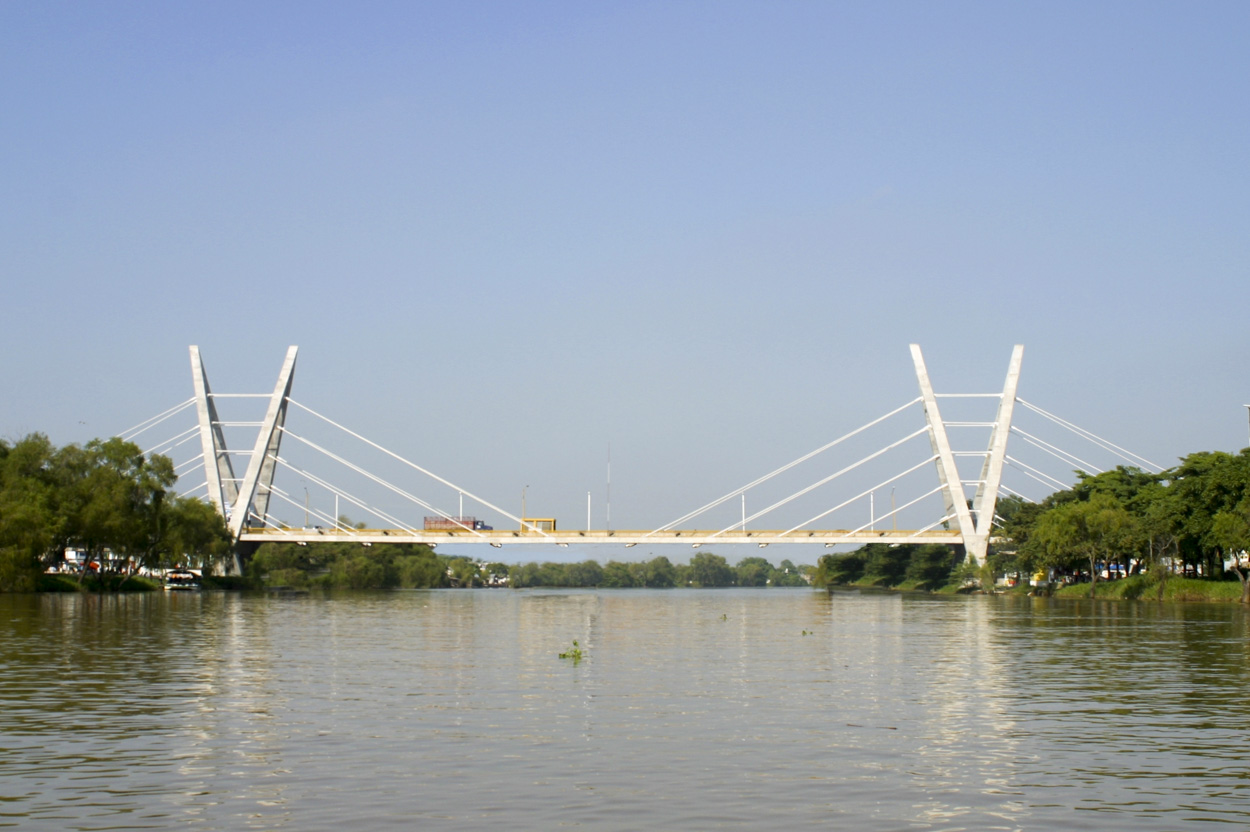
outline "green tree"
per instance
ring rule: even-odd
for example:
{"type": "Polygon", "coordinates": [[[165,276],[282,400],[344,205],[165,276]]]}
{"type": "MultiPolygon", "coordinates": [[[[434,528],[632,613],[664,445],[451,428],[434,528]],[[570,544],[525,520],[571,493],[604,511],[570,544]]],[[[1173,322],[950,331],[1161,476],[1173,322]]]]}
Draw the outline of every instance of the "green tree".
{"type": "Polygon", "coordinates": [[[1165,564],[1166,559],[1171,558],[1173,563],[1180,561],[1180,536],[1185,523],[1185,510],[1181,499],[1176,490],[1162,482],[1157,482],[1137,493],[1131,506],[1138,518],[1145,548],[1144,553],[1151,573],[1157,577],[1157,598],[1162,599],[1166,588],[1166,582],[1171,570],[1165,564]]]}
{"type": "Polygon", "coordinates": [[[333,586],[354,589],[391,589],[399,586],[399,574],[390,555],[383,551],[374,552],[373,549],[386,547],[359,547],[364,551],[342,556],[336,559],[330,569],[330,578],[333,586]]]}
{"type": "MultiPolygon", "coordinates": [[[[400,587],[412,589],[428,589],[445,587],[449,585],[446,568],[432,549],[422,544],[401,546],[395,557],[395,564],[398,574],[400,587]]],[[[507,574],[505,566],[503,574],[507,574]]]]}
{"type": "Polygon", "coordinates": [[[725,587],[732,586],[735,578],[734,572],[723,557],[707,552],[701,552],[692,557],[690,563],[690,579],[694,586],[701,587],[725,587]]]}
{"type": "Polygon", "coordinates": [[[955,556],[952,548],[941,544],[930,544],[916,547],[910,556],[906,569],[905,576],[907,580],[915,582],[918,588],[933,590],[946,584],[949,580],[955,564],[955,556]]]}
{"type": "Polygon", "coordinates": [[[1183,559],[1187,564],[1202,565],[1207,576],[1219,576],[1223,571],[1218,559],[1221,548],[1213,533],[1214,516],[1220,512],[1232,510],[1250,494],[1250,447],[1236,455],[1220,452],[1202,452],[1187,455],[1176,468],[1167,473],[1171,487],[1181,499],[1184,520],[1181,525],[1179,547],[1183,559]]]}
{"type": "Polygon", "coordinates": [[[467,588],[480,587],[483,583],[479,565],[469,559],[462,557],[453,557],[446,563],[446,570],[451,587],[467,588]]]}
{"type": "Polygon", "coordinates": [[[542,586],[557,587],[567,587],[571,585],[569,581],[567,565],[562,563],[547,561],[539,565],[539,573],[542,586]]]}
{"type": "Polygon", "coordinates": [[[209,504],[194,498],[174,495],[164,502],[163,514],[158,517],[158,538],[147,559],[148,567],[196,566],[209,573],[230,551],[231,535],[223,517],[209,504]]]}
{"type": "Polygon", "coordinates": [[[677,585],[677,570],[667,557],[659,556],[645,563],[641,571],[642,585],[649,588],[671,588],[677,585]]]}
{"type": "Polygon", "coordinates": [[[879,586],[895,586],[905,579],[913,548],[908,545],[874,543],[861,547],[865,557],[865,565],[863,579],[879,586]]]}
{"type": "Polygon", "coordinates": [[[45,560],[65,536],[66,519],[60,505],[55,466],[56,450],[43,434],[32,434],[12,445],[0,439],[0,591],[32,591],[45,560]]]}
{"type": "Polygon", "coordinates": [[[1100,560],[1109,563],[1117,554],[1137,550],[1139,529],[1136,520],[1117,498],[1108,493],[1094,493],[1089,500],[1066,503],[1042,513],[1035,525],[1029,545],[1039,553],[1045,566],[1071,568],[1075,560],[1087,561],[1091,578],[1090,596],[1094,597],[1098,574],[1097,566],[1100,560]]]}
{"type": "Polygon", "coordinates": [[[519,564],[509,570],[510,585],[514,588],[522,588],[542,586],[540,569],[537,563],[532,562],[524,564],[519,564]]]}
{"type": "Polygon", "coordinates": [[[609,560],[604,567],[600,585],[607,588],[631,588],[638,585],[628,563],[613,560],[609,560]]]}
{"type": "Polygon", "coordinates": [[[824,555],[818,560],[812,583],[818,587],[825,587],[854,584],[864,576],[866,561],[862,548],[849,553],[824,555]]]}
{"type": "Polygon", "coordinates": [[[742,559],[735,568],[737,585],[744,587],[761,587],[769,585],[770,578],[775,569],[764,557],[748,557],[742,559]]]}
{"type": "Polygon", "coordinates": [[[802,567],[796,567],[790,560],[783,560],[774,571],[770,578],[772,585],[776,587],[807,587],[809,584],[802,571],[802,567]]]}
{"type": "Polygon", "coordinates": [[[1212,535],[1222,548],[1224,555],[1231,560],[1232,569],[1240,580],[1242,587],[1241,604],[1250,603],[1250,576],[1247,572],[1250,566],[1247,562],[1247,550],[1250,550],[1250,502],[1244,501],[1234,509],[1220,511],[1214,516],[1212,526],[1212,535]]]}
{"type": "Polygon", "coordinates": [[[566,585],[576,587],[595,587],[600,585],[604,575],[604,571],[598,563],[592,560],[588,560],[580,563],[569,564],[566,570],[567,581],[566,585]]]}

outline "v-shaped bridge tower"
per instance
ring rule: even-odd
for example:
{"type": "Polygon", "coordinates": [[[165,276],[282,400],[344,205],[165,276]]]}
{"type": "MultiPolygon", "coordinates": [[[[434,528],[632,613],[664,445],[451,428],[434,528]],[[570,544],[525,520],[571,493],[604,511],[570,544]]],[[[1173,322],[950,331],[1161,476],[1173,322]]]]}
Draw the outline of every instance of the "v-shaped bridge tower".
{"type": "Polygon", "coordinates": [[[215,402],[197,346],[190,346],[190,355],[196,404],[208,486],[209,499],[226,520],[235,545],[234,568],[236,573],[241,572],[243,552],[240,547],[239,538],[250,517],[256,518],[262,526],[268,509],[283,426],[285,421],[298,348],[294,346],[289,347],[243,477],[236,478],[230,452],[227,446],[215,402]]]}
{"type": "Polygon", "coordinates": [[[937,399],[919,345],[911,344],[911,350],[924,408],[925,416],[946,508],[946,517],[955,519],[967,553],[976,564],[984,563],[987,552],[1014,409],[1023,353],[1022,344],[1014,347],[988,446],[974,498],[968,501],[946,430],[947,424],[941,417],[937,399]]]}

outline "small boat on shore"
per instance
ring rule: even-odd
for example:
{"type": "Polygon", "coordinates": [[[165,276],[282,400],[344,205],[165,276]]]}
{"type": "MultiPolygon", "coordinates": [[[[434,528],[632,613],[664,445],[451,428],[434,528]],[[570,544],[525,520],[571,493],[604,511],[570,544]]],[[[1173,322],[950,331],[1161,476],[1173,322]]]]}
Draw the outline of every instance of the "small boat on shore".
{"type": "Polygon", "coordinates": [[[193,572],[183,569],[174,569],[166,573],[164,580],[164,589],[168,591],[197,591],[201,590],[200,577],[193,572]]]}

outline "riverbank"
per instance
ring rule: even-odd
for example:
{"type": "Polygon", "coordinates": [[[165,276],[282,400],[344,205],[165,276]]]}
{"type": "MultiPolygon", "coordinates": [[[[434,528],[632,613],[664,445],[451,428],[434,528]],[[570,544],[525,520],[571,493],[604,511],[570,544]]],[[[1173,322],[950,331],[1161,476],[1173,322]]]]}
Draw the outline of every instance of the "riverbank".
{"type": "Polygon", "coordinates": [[[115,574],[101,575],[86,575],[81,578],[68,574],[45,574],[39,576],[36,587],[36,592],[96,592],[145,592],[163,589],[163,585],[157,580],[135,575],[129,577],[115,574]]]}
{"type": "MultiPolygon", "coordinates": [[[[1148,576],[1134,576],[1112,581],[1099,581],[1095,588],[1095,598],[1105,600],[1157,600],[1173,602],[1197,602],[1236,603],[1240,601],[1242,592],[1241,585],[1238,581],[1221,581],[1176,577],[1166,578],[1160,594],[1160,582],[1148,576]]],[[[826,587],[831,591],[866,591],[883,593],[951,595],[962,594],[1035,595],[1035,589],[1025,586],[991,592],[952,583],[929,589],[922,582],[906,581],[889,587],[878,581],[862,580],[847,584],[831,584],[826,587]]],[[[1090,586],[1087,582],[1057,587],[1048,597],[1080,600],[1089,598],[1090,586]]]]}
{"type": "MultiPolygon", "coordinates": [[[[1113,600],[1155,600],[1189,602],[1239,602],[1242,594],[1241,584],[1237,581],[1220,581],[1178,577],[1168,577],[1162,583],[1162,593],[1160,593],[1160,580],[1147,576],[1134,576],[1113,581],[1100,581],[1095,587],[1095,598],[1113,600]]],[[[1051,597],[1079,599],[1089,598],[1090,588],[1088,582],[1064,586],[1056,590],[1051,597]]]]}

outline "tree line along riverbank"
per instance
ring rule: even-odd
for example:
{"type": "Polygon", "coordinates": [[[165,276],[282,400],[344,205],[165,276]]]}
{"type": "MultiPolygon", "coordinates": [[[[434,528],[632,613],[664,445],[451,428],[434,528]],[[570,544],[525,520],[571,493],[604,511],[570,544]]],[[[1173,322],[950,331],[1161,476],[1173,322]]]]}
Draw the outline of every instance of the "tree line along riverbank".
{"type": "Polygon", "coordinates": [[[267,544],[260,547],[249,565],[248,578],[253,586],[289,586],[297,588],[366,588],[583,587],[587,588],[758,587],[809,587],[813,566],[797,566],[786,559],[776,566],[762,557],[748,557],[731,566],[724,557],[708,552],[696,553],[687,564],[674,563],[662,555],[645,561],[625,562],[611,560],[602,565],[593,560],[572,563],[552,562],[513,564],[477,561],[467,557],[438,555],[426,545],[410,544],[363,547],[349,543],[308,544],[267,544]]]}
{"type": "Polygon", "coordinates": [[[993,587],[1002,575],[1014,575],[1023,585],[1038,573],[1064,583],[1088,581],[1088,586],[1064,586],[1055,593],[1123,597],[1202,598],[1250,597],[1250,453],[1201,452],[1188,455],[1176,467],[1155,475],[1130,466],[1092,475],[1077,471],[1077,484],[1034,504],[1016,496],[999,500],[992,548],[985,564],[969,564],[958,547],[870,544],[852,552],[822,556],[814,567],[748,556],[734,565],[712,552],[700,552],[681,565],[661,556],[642,562],[503,564],[439,555],[427,546],[386,546],[265,544],[256,551],[245,576],[212,579],[230,550],[230,535],[221,516],[205,501],[173,492],[177,478],[169,459],[160,455],[145,456],[135,444],[115,438],[57,447],[38,432],[15,442],[0,440],[0,592],[66,588],[69,576],[48,576],[71,549],[98,566],[98,574],[73,576],[74,588],[93,590],[140,588],[147,583],[131,573],[159,571],[176,565],[201,567],[209,584],[236,588],[273,586],[369,588],[507,586],[519,587],[824,586],[843,584],[948,592],[993,587]],[[1099,574],[1126,576],[1099,588],[1099,574]]]}
{"type": "MultiPolygon", "coordinates": [[[[976,569],[955,557],[949,573],[960,586],[975,583],[989,590],[1004,575],[1013,575],[1024,592],[1032,579],[1040,576],[1059,597],[1157,598],[1181,600],[1250,600],[1250,448],[1237,453],[1201,452],[1185,456],[1177,466],[1157,474],[1122,466],[1096,475],[1077,471],[1077,484],[1035,503],[1013,496],[998,500],[996,528],[987,562],[976,569]],[[1101,582],[1104,575],[1120,579],[1101,582]]],[[[874,544],[851,553],[824,556],[818,564],[817,580],[828,583],[900,587],[920,577],[911,561],[921,554],[874,544]]],[[[944,563],[936,550],[924,556],[932,570],[927,583],[938,582],[944,563]]]]}

